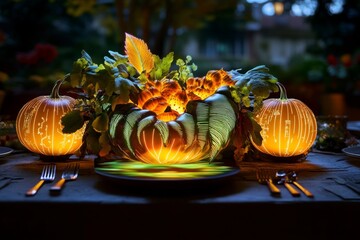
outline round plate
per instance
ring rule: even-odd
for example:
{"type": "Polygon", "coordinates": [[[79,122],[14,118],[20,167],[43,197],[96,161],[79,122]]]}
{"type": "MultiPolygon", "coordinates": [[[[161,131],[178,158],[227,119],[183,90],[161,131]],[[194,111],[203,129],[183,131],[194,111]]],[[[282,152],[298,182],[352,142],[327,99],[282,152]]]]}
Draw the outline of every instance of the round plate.
{"type": "Polygon", "coordinates": [[[353,134],[357,136],[360,136],[360,121],[349,121],[347,124],[347,129],[353,134]]]}
{"type": "Polygon", "coordinates": [[[13,149],[12,148],[0,146],[0,157],[3,157],[12,153],[13,151],[13,149]]]}
{"type": "Polygon", "coordinates": [[[352,147],[348,147],[341,150],[347,155],[351,157],[360,158],[360,146],[354,146],[352,147]]]}
{"type": "Polygon", "coordinates": [[[239,167],[228,166],[222,163],[196,162],[198,163],[178,164],[169,165],[159,164],[148,164],[135,161],[115,160],[95,164],[95,172],[106,179],[127,185],[145,187],[162,187],[171,188],[204,186],[204,184],[211,186],[211,183],[219,183],[230,178],[240,172],[239,167]]]}
{"type": "Polygon", "coordinates": [[[360,121],[350,121],[347,123],[347,127],[349,130],[360,131],[360,121]]]}

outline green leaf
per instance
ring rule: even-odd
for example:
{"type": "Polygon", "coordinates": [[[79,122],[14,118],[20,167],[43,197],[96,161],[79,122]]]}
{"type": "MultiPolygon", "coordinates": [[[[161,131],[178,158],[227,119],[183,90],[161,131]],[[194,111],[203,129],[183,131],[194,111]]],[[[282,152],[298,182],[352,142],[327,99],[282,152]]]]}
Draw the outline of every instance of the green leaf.
{"type": "Polygon", "coordinates": [[[172,62],[173,62],[174,54],[173,52],[169,52],[163,59],[158,58],[160,57],[156,55],[153,55],[154,63],[155,64],[154,67],[150,73],[150,76],[152,80],[157,80],[162,79],[167,76],[170,70],[172,62]]]}
{"type": "Polygon", "coordinates": [[[168,122],[167,123],[167,124],[169,128],[170,129],[174,130],[177,134],[178,133],[181,138],[183,138],[183,130],[179,123],[175,121],[170,121],[168,122]]]}
{"type": "Polygon", "coordinates": [[[128,60],[128,57],[125,55],[120,54],[120,53],[109,50],[110,51],[108,51],[111,56],[118,62],[124,62],[128,60]]]}
{"type": "Polygon", "coordinates": [[[125,117],[124,116],[123,114],[116,113],[114,114],[113,114],[110,120],[109,127],[109,134],[111,138],[115,138],[116,133],[116,129],[121,120],[125,117]]]}
{"type": "Polygon", "coordinates": [[[194,119],[192,115],[188,113],[182,113],[175,121],[182,127],[183,131],[183,138],[185,138],[186,146],[186,148],[190,147],[192,144],[195,138],[196,132],[195,127],[195,123],[194,119]]]}
{"type": "Polygon", "coordinates": [[[248,97],[252,92],[255,98],[254,104],[254,108],[258,109],[263,99],[268,98],[271,92],[278,92],[277,82],[277,78],[272,75],[268,73],[269,69],[263,65],[260,65],[248,71],[244,74],[239,73],[238,70],[233,70],[228,72],[228,73],[236,83],[234,87],[232,87],[231,94],[235,102],[246,107],[250,107],[250,100],[248,97]]]}
{"type": "Polygon", "coordinates": [[[137,134],[138,142],[141,142],[141,133],[144,129],[145,128],[149,126],[149,125],[154,123],[156,122],[156,118],[155,115],[151,115],[149,116],[148,116],[140,120],[138,124],[137,130],[137,134]]]}
{"type": "Polygon", "coordinates": [[[73,65],[70,77],[70,85],[73,87],[80,87],[82,82],[83,72],[82,74],[83,70],[84,69],[88,66],[88,62],[83,58],[78,58],[73,64],[73,65]]]}
{"type": "Polygon", "coordinates": [[[109,122],[109,118],[106,112],[102,112],[99,116],[96,117],[92,123],[92,126],[95,131],[100,133],[108,130],[109,122]]]}
{"type": "Polygon", "coordinates": [[[87,60],[88,63],[92,63],[92,59],[88,53],[86,51],[82,50],[81,53],[83,58],[87,60]]]}
{"type": "Polygon", "coordinates": [[[236,114],[232,105],[226,96],[217,93],[207,98],[205,102],[209,104],[209,130],[211,141],[210,155],[209,153],[210,160],[213,160],[224,147],[228,144],[231,134],[235,127],[236,123],[236,114]]]}
{"type": "Polygon", "coordinates": [[[100,152],[101,148],[99,141],[100,133],[94,131],[94,129],[90,128],[89,127],[86,141],[86,147],[90,152],[91,153],[97,154],[100,152]]]}
{"type": "Polygon", "coordinates": [[[111,146],[109,137],[107,133],[108,132],[102,132],[100,137],[99,138],[99,144],[101,148],[99,152],[99,156],[102,157],[108,155],[111,150],[111,146]]]}
{"type": "Polygon", "coordinates": [[[260,124],[258,124],[252,117],[250,118],[252,126],[252,131],[250,131],[250,136],[251,134],[252,139],[256,145],[260,146],[262,145],[262,141],[263,139],[260,133],[262,129],[260,124]]]}
{"type": "Polygon", "coordinates": [[[162,138],[162,139],[164,146],[166,146],[168,142],[169,134],[169,130],[168,126],[164,121],[158,120],[154,125],[154,126],[159,132],[162,138]]]}
{"type": "Polygon", "coordinates": [[[133,155],[135,155],[131,142],[131,137],[133,130],[138,122],[144,115],[149,113],[151,111],[145,110],[134,110],[127,115],[126,120],[124,125],[123,134],[125,143],[127,147],[133,155]]]}
{"type": "Polygon", "coordinates": [[[129,94],[130,91],[132,91],[136,92],[137,90],[133,82],[125,78],[118,76],[120,77],[115,78],[114,83],[114,93],[117,94],[121,95],[124,94],[129,94]]]}
{"type": "Polygon", "coordinates": [[[84,124],[84,120],[79,110],[72,110],[64,115],[61,119],[61,124],[64,126],[62,130],[63,133],[73,133],[82,128],[84,124]]]}
{"type": "Polygon", "coordinates": [[[252,79],[247,83],[248,87],[248,88],[255,96],[260,97],[264,99],[269,97],[271,90],[271,83],[257,79],[252,79]]]}
{"type": "Polygon", "coordinates": [[[210,107],[208,103],[202,102],[198,102],[197,106],[196,107],[196,124],[198,131],[198,139],[201,149],[202,149],[208,144],[209,140],[209,121],[210,107]]]}

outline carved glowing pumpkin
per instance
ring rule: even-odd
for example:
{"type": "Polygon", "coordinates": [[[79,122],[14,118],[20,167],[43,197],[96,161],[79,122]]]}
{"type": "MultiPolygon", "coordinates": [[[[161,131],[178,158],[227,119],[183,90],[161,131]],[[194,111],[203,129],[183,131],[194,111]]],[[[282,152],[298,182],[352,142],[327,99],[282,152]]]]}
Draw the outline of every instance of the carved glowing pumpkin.
{"type": "Polygon", "coordinates": [[[289,157],[298,156],[307,153],[313,144],[315,140],[317,132],[317,125],[315,116],[309,107],[299,100],[295,99],[287,98],[285,89],[279,82],[278,84],[280,91],[280,98],[278,99],[271,98],[263,101],[263,106],[254,118],[262,127],[261,135],[263,139],[262,144],[260,146],[253,143],[254,147],[261,152],[267,154],[277,157],[289,157]]]}
{"type": "Polygon", "coordinates": [[[62,83],[62,80],[58,80],[54,86],[50,95],[48,96],[40,96],[33,99],[26,103],[20,110],[16,119],[16,130],[19,141],[29,150],[36,153],[46,156],[63,156],[73,154],[79,149],[82,143],[82,139],[84,128],[80,129],[74,133],[70,134],[64,134],[62,131],[61,119],[64,114],[71,110],[76,100],[69,96],[59,96],[59,89],[62,83]]]}
{"type": "Polygon", "coordinates": [[[176,81],[171,80],[153,83],[140,93],[138,99],[138,104],[119,105],[110,117],[109,134],[113,145],[118,152],[130,159],[135,159],[147,163],[166,164],[188,163],[207,159],[213,160],[229,142],[236,123],[237,109],[229,96],[230,92],[226,85],[234,84],[224,70],[209,73],[205,78],[192,78],[187,86],[194,86],[194,90],[189,88],[183,90],[176,81]],[[210,75],[217,80],[217,84],[211,83],[210,75]],[[199,82],[195,88],[195,81],[199,82]]]}

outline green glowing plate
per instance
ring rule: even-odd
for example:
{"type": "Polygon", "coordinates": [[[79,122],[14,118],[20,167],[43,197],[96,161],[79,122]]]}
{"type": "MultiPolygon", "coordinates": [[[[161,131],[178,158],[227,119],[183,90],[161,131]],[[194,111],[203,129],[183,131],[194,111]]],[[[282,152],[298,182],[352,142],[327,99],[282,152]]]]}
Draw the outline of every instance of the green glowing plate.
{"type": "Polygon", "coordinates": [[[115,160],[105,162],[95,163],[95,172],[101,176],[107,179],[126,184],[142,186],[147,186],[151,185],[154,186],[167,187],[190,186],[194,187],[199,185],[224,182],[240,172],[239,168],[235,166],[230,166],[220,162],[215,162],[211,163],[207,162],[202,162],[183,164],[163,165],[165,164],[148,164],[135,161],[115,160]]]}

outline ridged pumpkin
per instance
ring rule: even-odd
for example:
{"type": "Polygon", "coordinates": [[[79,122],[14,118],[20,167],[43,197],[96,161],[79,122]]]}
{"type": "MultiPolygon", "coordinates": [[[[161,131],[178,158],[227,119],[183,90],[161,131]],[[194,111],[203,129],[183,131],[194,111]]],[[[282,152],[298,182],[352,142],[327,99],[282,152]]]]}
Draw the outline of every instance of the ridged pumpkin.
{"type": "Polygon", "coordinates": [[[255,116],[254,119],[262,127],[262,131],[260,133],[263,139],[262,144],[260,146],[253,143],[254,147],[261,152],[267,154],[277,157],[292,157],[301,155],[307,153],[313,144],[315,140],[317,132],[317,126],[316,119],[311,109],[305,104],[297,99],[287,98],[285,87],[279,83],[278,84],[280,91],[280,98],[277,99],[273,98],[267,99],[263,101],[263,106],[255,116]]]}
{"type": "Polygon", "coordinates": [[[228,87],[222,87],[214,94],[204,100],[191,101],[187,103],[185,112],[180,114],[173,120],[168,121],[159,119],[159,116],[164,117],[163,113],[158,115],[153,111],[142,109],[135,105],[131,104],[124,106],[119,106],[114,112],[110,118],[110,124],[109,133],[114,150],[130,159],[136,159],[146,163],[163,164],[173,164],[194,162],[206,159],[211,160],[215,158],[224,147],[229,143],[232,132],[235,128],[236,122],[237,111],[230,99],[226,95],[228,87]]]}
{"type": "Polygon", "coordinates": [[[59,96],[59,89],[63,81],[64,80],[58,80],[54,86],[50,95],[46,96],[40,96],[33,99],[26,103],[20,110],[16,119],[16,130],[18,138],[22,145],[32,152],[47,156],[63,156],[73,154],[80,148],[84,131],[84,127],[71,134],[63,134],[62,129],[61,118],[68,112],[72,110],[72,108],[75,103],[75,99],[69,96],[59,96]]]}

